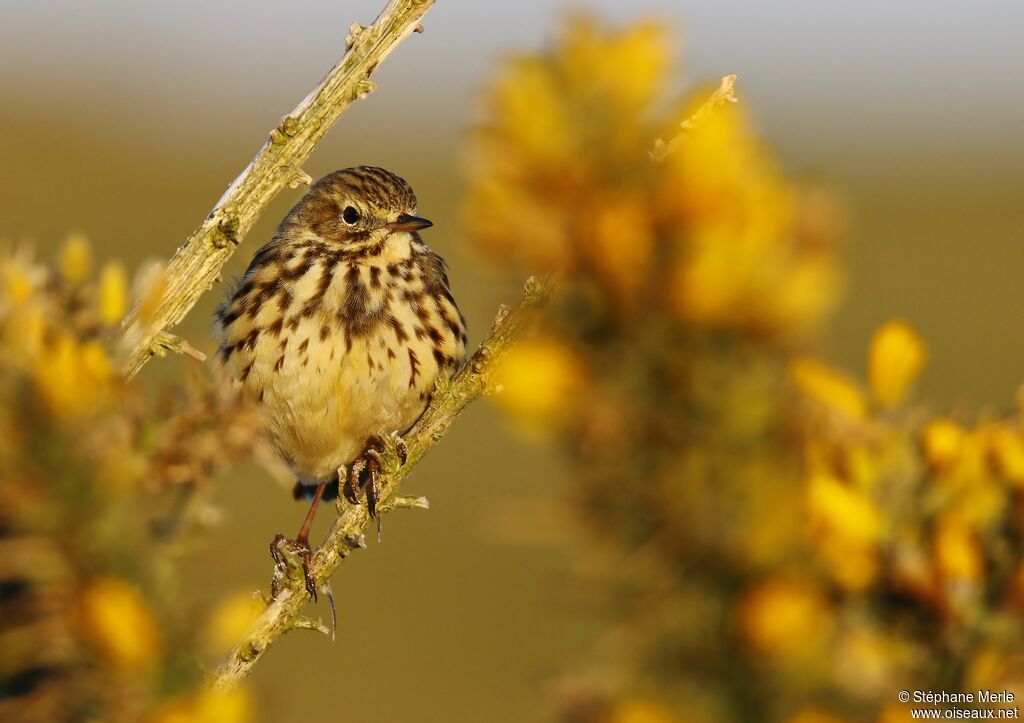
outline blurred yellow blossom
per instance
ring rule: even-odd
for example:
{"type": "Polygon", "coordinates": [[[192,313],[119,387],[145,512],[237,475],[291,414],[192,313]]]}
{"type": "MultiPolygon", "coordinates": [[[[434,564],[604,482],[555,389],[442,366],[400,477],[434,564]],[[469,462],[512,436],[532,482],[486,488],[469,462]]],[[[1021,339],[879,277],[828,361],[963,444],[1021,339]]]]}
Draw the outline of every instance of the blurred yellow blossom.
{"type": "Polygon", "coordinates": [[[19,254],[14,253],[5,249],[0,259],[0,290],[5,304],[19,305],[29,299],[37,283],[37,274],[33,274],[32,269],[19,254]]]}
{"type": "MultiPolygon", "coordinates": [[[[555,62],[564,89],[594,101],[594,111],[600,112],[600,104],[611,103],[615,106],[608,112],[628,117],[649,106],[656,98],[668,67],[669,57],[667,37],[664,27],[654,22],[639,22],[617,31],[608,32],[602,29],[592,17],[581,13],[563,26],[559,52],[555,62]]],[[[581,119],[571,119],[578,123],[581,119]]]]}
{"type": "Polygon", "coordinates": [[[949,470],[955,466],[959,460],[963,448],[965,437],[963,429],[952,421],[941,419],[930,421],[922,430],[922,441],[924,456],[928,463],[937,471],[949,470]]]}
{"type": "Polygon", "coordinates": [[[83,633],[115,668],[130,670],[151,667],[160,653],[160,642],[156,624],[145,598],[135,586],[118,578],[108,577],[98,579],[85,588],[80,597],[80,610],[83,633]]]}
{"type": "Polygon", "coordinates": [[[818,541],[820,551],[833,576],[841,583],[852,588],[860,588],[869,583],[876,570],[876,549],[881,531],[880,517],[876,508],[863,493],[824,473],[813,475],[808,487],[808,506],[812,536],[818,541]]]}
{"type": "Polygon", "coordinates": [[[983,573],[983,561],[975,531],[954,515],[948,515],[940,519],[936,527],[934,542],[934,552],[939,573],[948,581],[977,581],[983,573]]]}
{"type": "Polygon", "coordinates": [[[79,283],[83,281],[92,273],[92,252],[87,238],[83,234],[75,233],[68,238],[62,250],[60,260],[60,267],[63,277],[70,283],[79,283]]]}
{"type": "Polygon", "coordinates": [[[234,688],[227,690],[203,690],[196,694],[169,702],[150,719],[149,723],[248,723],[254,719],[255,711],[251,696],[245,688],[234,688]]]}
{"type": "Polygon", "coordinates": [[[127,279],[124,269],[120,264],[111,262],[104,265],[100,275],[98,291],[98,303],[100,319],[107,326],[116,326],[121,320],[127,310],[127,279]]]}
{"type": "Polygon", "coordinates": [[[35,376],[40,393],[48,403],[54,415],[63,418],[74,418],[84,413],[95,410],[102,399],[107,397],[115,371],[104,349],[95,342],[80,343],[68,335],[58,333],[50,345],[36,361],[35,376]]]}
{"type": "Polygon", "coordinates": [[[1024,484],[1024,445],[1019,428],[1015,428],[1002,424],[996,426],[992,431],[989,438],[991,452],[1000,474],[1007,479],[1019,485],[1024,484]]]}
{"type": "Polygon", "coordinates": [[[558,424],[566,419],[585,378],[585,372],[580,362],[569,347],[553,339],[538,338],[518,344],[507,353],[495,371],[495,381],[502,391],[495,397],[496,403],[519,420],[535,428],[543,428],[558,424]]]}
{"type": "Polygon", "coordinates": [[[865,418],[867,406],[862,391],[850,377],[813,358],[797,358],[790,363],[790,373],[798,390],[824,408],[850,421],[860,421],[865,418]]]}
{"type": "Polygon", "coordinates": [[[837,479],[823,473],[818,473],[811,478],[808,495],[812,524],[821,534],[834,535],[857,545],[871,544],[877,541],[880,531],[879,515],[874,506],[862,493],[847,486],[837,479]]]}
{"type": "Polygon", "coordinates": [[[910,326],[901,321],[890,321],[877,330],[872,339],[869,356],[869,381],[874,398],[884,407],[892,407],[902,402],[921,370],[926,360],[926,352],[924,344],[910,326]]]}
{"type": "Polygon", "coordinates": [[[809,654],[828,637],[831,620],[831,613],[826,599],[818,589],[805,581],[779,578],[767,581],[758,585],[746,593],[742,599],[740,610],[740,624],[746,640],[757,652],[787,656],[801,656],[809,654]]]}
{"type": "Polygon", "coordinates": [[[220,601],[209,616],[206,626],[206,642],[210,649],[218,653],[228,650],[244,635],[266,606],[249,591],[238,591],[220,601]]]}
{"type": "Polygon", "coordinates": [[[731,326],[784,336],[797,334],[814,325],[834,304],[839,277],[829,242],[819,237],[812,243],[801,237],[802,219],[803,204],[778,173],[764,149],[757,143],[741,110],[727,106],[701,119],[699,125],[689,131],[684,142],[660,164],[666,174],[657,190],[658,212],[672,229],[686,229],[686,237],[678,237],[679,251],[671,277],[670,300],[678,314],[699,323],[731,326]]]}

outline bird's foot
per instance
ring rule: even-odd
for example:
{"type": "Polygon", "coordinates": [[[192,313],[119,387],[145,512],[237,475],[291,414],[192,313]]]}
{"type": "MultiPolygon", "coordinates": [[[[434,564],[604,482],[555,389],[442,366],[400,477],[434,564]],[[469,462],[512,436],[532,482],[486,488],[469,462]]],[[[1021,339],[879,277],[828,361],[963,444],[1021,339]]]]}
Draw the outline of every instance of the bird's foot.
{"type": "Polygon", "coordinates": [[[312,557],[312,551],[307,540],[288,538],[278,533],[270,544],[270,553],[275,563],[275,569],[271,584],[271,594],[273,598],[277,598],[282,589],[297,584],[301,577],[302,584],[313,601],[317,601],[317,588],[314,576],[311,569],[312,557]]]}
{"type": "Polygon", "coordinates": [[[405,465],[408,459],[408,447],[403,437],[394,431],[390,433],[378,435],[381,439],[385,449],[389,447],[393,449],[396,457],[401,465],[405,465]]]}
{"type": "Polygon", "coordinates": [[[360,490],[365,493],[367,509],[371,518],[375,517],[380,487],[379,482],[380,456],[378,451],[373,448],[369,448],[351,464],[349,473],[343,488],[343,494],[350,503],[357,505],[361,503],[360,496],[360,490]]]}
{"type": "Polygon", "coordinates": [[[393,432],[389,433],[379,433],[371,437],[363,454],[352,463],[342,488],[345,498],[353,504],[360,504],[359,491],[365,491],[367,508],[371,518],[376,517],[378,503],[380,496],[380,471],[385,465],[385,460],[392,452],[401,465],[406,463],[408,455],[408,448],[401,436],[393,432]]]}

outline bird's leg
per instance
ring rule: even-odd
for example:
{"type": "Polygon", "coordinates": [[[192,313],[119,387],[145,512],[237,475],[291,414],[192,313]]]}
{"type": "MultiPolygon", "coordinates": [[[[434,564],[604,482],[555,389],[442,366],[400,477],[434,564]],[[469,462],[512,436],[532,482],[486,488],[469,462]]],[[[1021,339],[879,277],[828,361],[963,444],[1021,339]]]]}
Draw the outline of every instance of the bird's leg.
{"type": "Polygon", "coordinates": [[[299,533],[296,538],[297,543],[304,544],[308,547],[308,538],[312,523],[327,484],[327,482],[323,482],[318,485],[315,491],[311,504],[299,533]]]}
{"type": "Polygon", "coordinates": [[[312,554],[308,540],[311,527],[317,510],[327,484],[326,480],[320,483],[317,487],[312,501],[302,526],[296,538],[295,542],[304,549],[302,556],[302,562],[306,588],[315,603],[317,599],[316,585],[310,569],[312,554]]]}
{"type": "Polygon", "coordinates": [[[276,566],[274,578],[272,582],[272,594],[275,598],[288,577],[289,567],[301,567],[305,588],[314,602],[318,599],[315,580],[311,570],[312,552],[309,543],[309,533],[318,507],[327,484],[325,482],[318,485],[303,524],[296,538],[289,539],[280,534],[275,537],[270,546],[270,551],[276,566]]]}

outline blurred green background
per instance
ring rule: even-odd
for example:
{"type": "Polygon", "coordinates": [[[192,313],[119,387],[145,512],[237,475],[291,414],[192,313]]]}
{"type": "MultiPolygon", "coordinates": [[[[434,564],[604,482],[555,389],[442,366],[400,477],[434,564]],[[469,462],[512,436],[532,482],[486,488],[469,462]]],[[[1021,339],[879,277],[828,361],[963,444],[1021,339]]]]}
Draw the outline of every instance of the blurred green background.
{"type": "MultiPolygon", "coordinates": [[[[1013,2],[818,3],[808,0],[768,3],[601,2],[580,3],[615,20],[651,13],[678,28],[680,76],[695,84],[737,72],[739,93],[792,175],[837,189],[849,208],[847,299],[821,343],[825,357],[860,373],[870,332],[889,317],[905,317],[926,337],[932,353],[920,393],[938,411],[1008,406],[1024,376],[1024,290],[1018,280],[1024,263],[1024,62],[1018,39],[1024,7],[1013,2]]],[[[350,22],[371,22],[381,2],[181,2],[162,6],[124,1],[85,3],[8,0],[0,4],[0,239],[30,239],[49,254],[74,230],[86,232],[102,254],[133,264],[170,255],[262,143],[266,133],[337,60],[350,22]]],[[[253,682],[266,704],[265,720],[329,720],[343,697],[348,717],[366,721],[534,720],[544,718],[550,684],[599,645],[600,612],[569,575],[571,561],[556,543],[568,531],[551,510],[562,492],[554,456],[512,434],[485,404],[477,404],[418,469],[406,491],[430,496],[432,510],[388,517],[383,543],[351,557],[335,581],[340,620],[338,643],[298,632],[281,641],[258,666],[253,682]]],[[[305,166],[313,177],[360,162],[384,166],[407,178],[419,195],[421,212],[437,223],[426,238],[450,262],[452,281],[476,342],[488,326],[496,305],[517,292],[496,286],[458,237],[461,141],[474,120],[474,97],[500,54],[543,43],[564,5],[537,0],[503,3],[444,0],[427,15],[425,35],[412,37],[378,71],[379,90],[351,108],[305,166]]],[[[239,470],[217,490],[222,521],[198,552],[190,573],[202,599],[267,584],[271,566],[265,547],[275,532],[294,533],[305,510],[255,465],[239,470]]],[[[301,192],[284,192],[228,267],[237,275],[301,192]]],[[[211,351],[209,323],[219,292],[208,294],[181,330],[195,345],[211,351]]],[[[162,360],[145,369],[149,380],[182,372],[182,360],[162,360]]]]}

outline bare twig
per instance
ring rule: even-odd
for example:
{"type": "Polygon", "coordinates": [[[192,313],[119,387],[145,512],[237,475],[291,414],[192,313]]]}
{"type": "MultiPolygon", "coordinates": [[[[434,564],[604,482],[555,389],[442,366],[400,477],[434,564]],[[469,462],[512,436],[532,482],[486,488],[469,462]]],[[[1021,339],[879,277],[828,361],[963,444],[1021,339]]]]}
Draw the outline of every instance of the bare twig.
{"type": "MultiPolygon", "coordinates": [[[[396,496],[398,486],[420,460],[445,434],[457,416],[469,403],[493,390],[492,373],[499,360],[518,336],[529,319],[531,310],[543,302],[548,293],[547,284],[532,279],[527,282],[523,300],[516,309],[501,308],[490,332],[463,368],[449,380],[441,382],[435,390],[430,405],[413,428],[404,438],[407,448],[407,462],[401,463],[393,445],[382,454],[380,512],[385,512],[404,507],[426,507],[418,500],[396,496]]],[[[281,588],[244,638],[230,654],[214,676],[212,683],[217,688],[231,687],[250,672],[251,668],[273,642],[294,626],[300,610],[308,598],[303,585],[300,560],[288,563],[294,568],[281,577],[281,588]]],[[[319,586],[324,585],[351,551],[365,546],[365,531],[371,521],[364,505],[352,505],[339,497],[339,516],[312,558],[311,571],[319,586]]]]}
{"type": "Polygon", "coordinates": [[[420,21],[435,0],[390,0],[373,24],[365,27],[353,23],[346,41],[347,53],[314,90],[271,131],[269,138],[248,166],[231,184],[206,218],[177,251],[166,269],[167,284],[158,307],[145,324],[139,322],[138,308],[132,310],[123,323],[128,354],[126,373],[133,376],[153,356],[170,349],[187,352],[191,347],[174,341],[167,331],[180,322],[215,281],[236,247],[255,224],[258,216],[284,187],[293,187],[311,180],[301,167],[326,132],[354,100],[364,97],[375,88],[370,76],[383,60],[410,34],[421,30],[420,21]]]}

